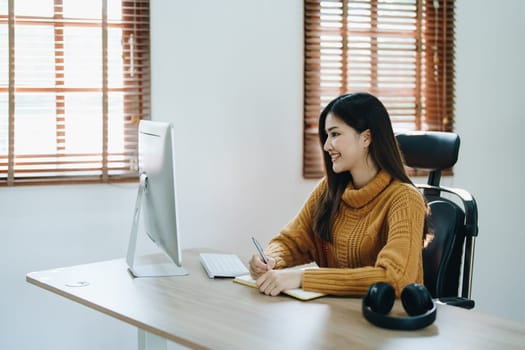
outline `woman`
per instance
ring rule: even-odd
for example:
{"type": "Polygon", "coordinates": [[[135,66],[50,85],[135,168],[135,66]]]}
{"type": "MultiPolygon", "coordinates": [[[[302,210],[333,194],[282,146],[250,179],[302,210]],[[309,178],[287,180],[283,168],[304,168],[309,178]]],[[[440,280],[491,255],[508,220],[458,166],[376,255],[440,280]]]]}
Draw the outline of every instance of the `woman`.
{"type": "Polygon", "coordinates": [[[390,283],[399,295],[404,286],[410,283],[423,283],[422,254],[426,211],[424,200],[405,172],[388,113],[380,101],[368,93],[345,94],[330,102],[322,112],[319,121],[319,135],[324,154],[325,177],[315,188],[299,213],[269,244],[265,250],[268,260],[266,265],[257,253],[250,260],[250,272],[261,292],[274,296],[284,290],[301,287],[305,290],[335,295],[364,296],[371,284],[381,281],[390,283]],[[308,263],[313,261],[319,265],[320,269],[297,270],[281,269],[308,263]]]}

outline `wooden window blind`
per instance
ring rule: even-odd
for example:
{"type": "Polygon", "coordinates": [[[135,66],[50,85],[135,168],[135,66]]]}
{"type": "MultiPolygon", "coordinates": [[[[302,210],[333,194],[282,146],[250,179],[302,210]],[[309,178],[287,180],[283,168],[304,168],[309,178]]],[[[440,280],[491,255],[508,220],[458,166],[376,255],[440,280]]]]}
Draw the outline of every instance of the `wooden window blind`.
{"type": "Polygon", "coordinates": [[[149,119],[150,107],[149,14],[149,0],[0,0],[0,185],[68,183],[93,183],[137,180],[137,131],[139,119],[149,119]]]}
{"type": "Polygon", "coordinates": [[[324,175],[321,150],[318,135],[318,119],[321,111],[330,100],[344,93],[364,91],[374,94],[382,101],[389,112],[395,131],[419,130],[452,131],[454,123],[454,33],[455,0],[332,0],[322,1],[304,0],[304,143],[303,176],[307,178],[318,178],[324,175]]]}

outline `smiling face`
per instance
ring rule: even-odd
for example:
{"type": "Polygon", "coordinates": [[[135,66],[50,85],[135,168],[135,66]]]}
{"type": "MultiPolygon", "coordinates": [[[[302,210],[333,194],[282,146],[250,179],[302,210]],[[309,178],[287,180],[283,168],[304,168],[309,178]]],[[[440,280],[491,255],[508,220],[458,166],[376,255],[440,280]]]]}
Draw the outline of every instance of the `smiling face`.
{"type": "Polygon", "coordinates": [[[368,129],[360,133],[332,113],[329,113],[326,118],[325,125],[325,129],[327,136],[323,148],[330,156],[332,164],[332,168],[335,173],[340,173],[346,171],[354,173],[366,168],[368,151],[368,147],[370,144],[370,132],[368,129]]]}

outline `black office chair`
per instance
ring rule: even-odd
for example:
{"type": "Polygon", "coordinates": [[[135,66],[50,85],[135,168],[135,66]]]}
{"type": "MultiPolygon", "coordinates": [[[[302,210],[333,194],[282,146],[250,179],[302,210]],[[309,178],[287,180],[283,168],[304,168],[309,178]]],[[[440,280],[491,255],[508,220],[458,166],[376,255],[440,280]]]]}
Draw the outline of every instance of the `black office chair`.
{"type": "Polygon", "coordinates": [[[478,234],[477,209],[476,201],[470,193],[462,189],[440,186],[441,171],[452,167],[457,161],[459,151],[460,141],[458,134],[447,132],[408,132],[397,134],[396,137],[406,165],[411,168],[429,171],[428,184],[416,184],[427,200],[430,209],[429,224],[434,236],[433,241],[423,250],[424,280],[425,284],[432,296],[445,303],[469,309],[473,308],[475,303],[471,298],[471,291],[475,238],[478,234]]]}

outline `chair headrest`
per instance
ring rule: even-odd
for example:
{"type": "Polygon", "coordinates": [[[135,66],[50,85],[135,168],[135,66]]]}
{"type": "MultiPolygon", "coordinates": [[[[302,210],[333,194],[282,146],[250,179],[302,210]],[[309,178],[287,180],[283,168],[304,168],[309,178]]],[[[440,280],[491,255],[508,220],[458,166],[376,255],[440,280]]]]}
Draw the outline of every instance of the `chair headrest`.
{"type": "Polygon", "coordinates": [[[460,143],[459,135],[451,132],[419,131],[411,131],[409,132],[397,133],[396,136],[399,146],[404,157],[406,165],[413,168],[429,170],[431,171],[447,169],[453,166],[457,162],[460,143]]]}

